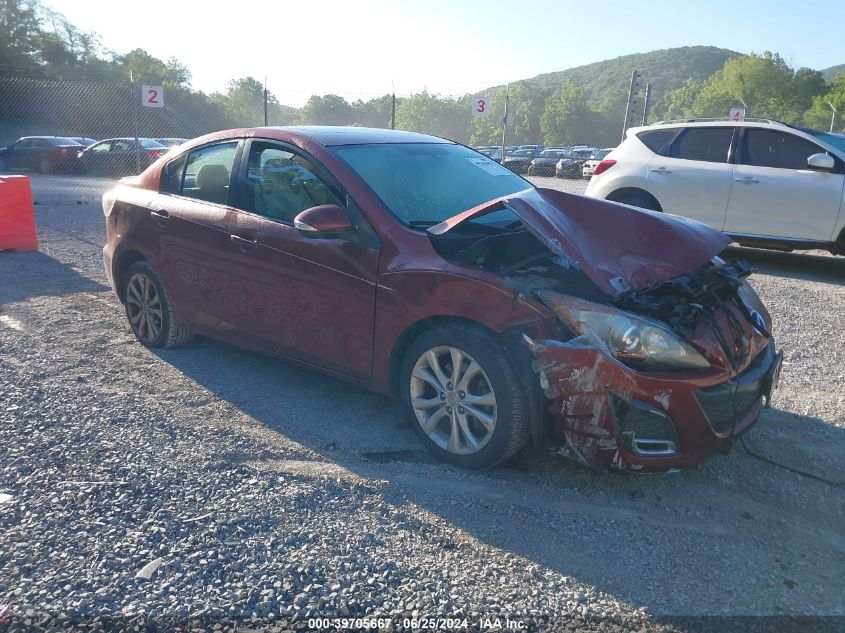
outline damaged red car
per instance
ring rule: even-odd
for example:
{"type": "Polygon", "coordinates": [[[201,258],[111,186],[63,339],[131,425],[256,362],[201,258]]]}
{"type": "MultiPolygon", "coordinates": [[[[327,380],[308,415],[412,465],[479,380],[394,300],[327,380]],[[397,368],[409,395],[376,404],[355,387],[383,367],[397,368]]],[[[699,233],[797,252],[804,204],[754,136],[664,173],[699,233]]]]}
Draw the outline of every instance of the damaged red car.
{"type": "Polygon", "coordinates": [[[312,367],[401,398],[423,443],[443,459],[464,467],[485,467],[504,461],[529,442],[551,446],[587,465],[648,473],[694,467],[721,445],[754,424],[776,385],[781,357],[772,338],[770,316],[747,280],[749,268],[717,257],[731,241],[721,233],[690,220],[536,187],[506,168],[460,144],[421,134],[360,128],[294,127],[231,130],[197,138],[158,160],[140,176],[124,180],[102,198],[108,234],[104,254],[106,272],[139,342],[152,348],[182,345],[197,333],[312,367]]]}

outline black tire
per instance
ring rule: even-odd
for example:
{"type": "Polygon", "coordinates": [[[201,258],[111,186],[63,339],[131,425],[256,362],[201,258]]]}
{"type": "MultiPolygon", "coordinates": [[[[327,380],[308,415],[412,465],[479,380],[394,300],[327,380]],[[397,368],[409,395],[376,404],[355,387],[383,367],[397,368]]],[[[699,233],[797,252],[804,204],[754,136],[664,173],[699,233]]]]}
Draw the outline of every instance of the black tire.
{"type": "MultiPolygon", "coordinates": [[[[441,459],[460,467],[474,469],[491,467],[508,459],[524,446],[530,435],[530,407],[528,398],[512,359],[493,335],[466,325],[456,324],[425,331],[413,341],[405,353],[400,372],[400,394],[415,431],[426,446],[441,459]],[[457,454],[440,446],[427,434],[418,418],[411,401],[412,375],[415,366],[427,351],[439,347],[454,347],[470,357],[465,359],[468,363],[472,358],[479,364],[495,398],[496,406],[495,425],[486,443],[473,453],[457,454]]],[[[449,418],[442,418],[441,422],[449,423],[449,418]]]]}
{"type": "MultiPolygon", "coordinates": [[[[160,279],[152,265],[146,261],[140,261],[131,265],[124,276],[123,295],[124,303],[131,330],[140,343],[151,348],[171,348],[183,345],[191,340],[193,333],[177,321],[173,314],[171,305],[160,279]],[[142,305],[145,283],[150,283],[158,300],[157,304],[150,300],[147,311],[142,315],[144,318],[139,317],[144,310],[142,305]],[[151,324],[146,323],[148,314],[151,318],[151,324]]],[[[149,293],[149,298],[154,295],[149,293]]]]}

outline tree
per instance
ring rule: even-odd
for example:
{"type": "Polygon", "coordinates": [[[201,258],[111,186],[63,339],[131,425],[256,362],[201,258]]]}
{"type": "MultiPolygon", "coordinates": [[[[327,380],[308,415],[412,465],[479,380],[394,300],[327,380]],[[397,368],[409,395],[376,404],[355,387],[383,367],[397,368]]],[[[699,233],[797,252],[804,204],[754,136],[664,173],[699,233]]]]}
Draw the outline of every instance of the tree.
{"type": "Polygon", "coordinates": [[[37,14],[38,2],[30,0],[0,0],[0,64],[7,65],[31,65],[37,61],[37,44],[41,29],[37,14]]]}
{"type": "Polygon", "coordinates": [[[695,107],[696,101],[699,97],[704,86],[704,82],[690,78],[679,88],[667,94],[663,101],[655,106],[654,111],[656,116],[662,119],[671,119],[691,117],[695,115],[695,107]]]}
{"type": "Polygon", "coordinates": [[[131,51],[121,58],[121,63],[127,74],[131,73],[135,83],[161,84],[166,86],[188,88],[192,76],[184,64],[174,57],[165,62],[151,55],[145,50],[139,48],[131,51]]]}
{"type": "Polygon", "coordinates": [[[322,96],[312,95],[300,113],[300,122],[304,124],[319,125],[348,125],[354,122],[353,108],[343,97],[332,94],[322,96]]]}
{"type": "Polygon", "coordinates": [[[560,91],[547,100],[541,117],[540,126],[545,145],[558,146],[570,145],[588,140],[594,129],[596,116],[588,107],[584,91],[567,79],[560,91]]]}
{"type": "Polygon", "coordinates": [[[811,127],[825,130],[829,129],[833,113],[828,103],[833,104],[839,115],[833,119],[834,131],[843,131],[845,118],[845,73],[840,73],[834,79],[826,93],[815,97],[811,107],[804,115],[804,123],[811,127]]]}

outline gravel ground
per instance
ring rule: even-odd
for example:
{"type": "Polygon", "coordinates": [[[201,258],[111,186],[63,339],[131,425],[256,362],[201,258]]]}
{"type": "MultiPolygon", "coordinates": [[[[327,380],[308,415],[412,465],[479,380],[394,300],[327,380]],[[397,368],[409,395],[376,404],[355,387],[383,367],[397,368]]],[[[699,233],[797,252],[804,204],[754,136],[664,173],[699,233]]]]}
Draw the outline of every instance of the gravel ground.
{"type": "MultiPolygon", "coordinates": [[[[810,622],[816,630],[840,630],[845,623],[845,507],[843,489],[760,460],[738,446],[728,455],[715,455],[697,470],[671,476],[637,477],[588,472],[550,455],[527,454],[492,472],[466,472],[434,462],[420,446],[396,402],[320,375],[202,338],[182,350],[149,351],[133,341],[120,305],[107,288],[101,258],[104,230],[99,198],[109,181],[37,176],[32,178],[41,248],[37,253],[0,253],[0,628],[129,625],[282,628],[296,619],[305,628],[309,617],[393,617],[443,617],[466,618],[473,629],[482,617],[536,618],[541,629],[617,631],[694,630],[705,621],[722,630],[734,629],[738,620],[703,617],[772,616],[744,623],[786,630],[784,616],[834,616],[810,622]]],[[[841,457],[845,452],[845,258],[734,249],[761,271],[752,280],[773,314],[777,337],[786,355],[780,391],[746,441],[750,450],[777,462],[837,481],[845,480],[841,457]]],[[[536,179],[570,189],[585,182],[536,179]]]]}

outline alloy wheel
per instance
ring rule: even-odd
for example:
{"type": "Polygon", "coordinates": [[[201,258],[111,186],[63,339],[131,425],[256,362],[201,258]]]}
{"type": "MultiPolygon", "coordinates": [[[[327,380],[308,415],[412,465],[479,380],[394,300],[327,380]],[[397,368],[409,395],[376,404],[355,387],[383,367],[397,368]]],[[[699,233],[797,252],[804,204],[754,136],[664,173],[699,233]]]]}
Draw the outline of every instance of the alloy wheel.
{"type": "Polygon", "coordinates": [[[126,304],[130,325],[138,338],[147,343],[151,343],[159,337],[162,327],[162,310],[161,299],[152,280],[147,275],[140,273],[135,273],[130,279],[127,285],[126,304]]]}
{"type": "Polygon", "coordinates": [[[433,442],[448,452],[458,455],[467,455],[479,451],[490,441],[496,427],[497,411],[496,398],[490,380],[479,363],[467,353],[454,346],[438,346],[428,350],[419,357],[412,370],[410,380],[411,405],[418,422],[423,430],[433,442]]]}

